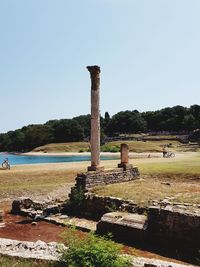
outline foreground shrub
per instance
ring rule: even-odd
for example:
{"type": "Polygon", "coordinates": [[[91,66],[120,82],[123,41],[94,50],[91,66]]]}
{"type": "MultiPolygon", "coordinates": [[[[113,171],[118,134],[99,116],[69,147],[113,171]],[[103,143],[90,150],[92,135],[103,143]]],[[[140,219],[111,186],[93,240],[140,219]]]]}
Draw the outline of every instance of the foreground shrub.
{"type": "Polygon", "coordinates": [[[61,261],[63,262],[63,266],[72,267],[127,267],[131,266],[129,261],[127,258],[120,256],[121,246],[115,243],[107,238],[99,237],[92,233],[84,236],[85,237],[81,236],[73,229],[66,232],[65,235],[66,241],[69,249],[63,251],[61,261]]]}

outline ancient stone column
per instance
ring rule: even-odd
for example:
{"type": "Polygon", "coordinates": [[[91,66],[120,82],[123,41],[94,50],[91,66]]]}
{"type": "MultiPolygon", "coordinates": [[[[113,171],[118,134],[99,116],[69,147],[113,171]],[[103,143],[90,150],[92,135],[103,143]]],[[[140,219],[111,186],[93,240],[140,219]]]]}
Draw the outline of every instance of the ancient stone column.
{"type": "Polygon", "coordinates": [[[99,102],[100,96],[99,98],[100,80],[100,67],[98,66],[88,66],[87,68],[90,73],[91,83],[91,133],[90,137],[91,149],[91,166],[88,167],[88,171],[96,171],[102,169],[101,167],[100,169],[100,117],[99,102]]]}
{"type": "Polygon", "coordinates": [[[127,144],[121,144],[120,152],[121,154],[121,163],[119,164],[118,165],[119,168],[123,168],[125,170],[133,167],[132,164],[129,164],[129,148],[127,144]]]}

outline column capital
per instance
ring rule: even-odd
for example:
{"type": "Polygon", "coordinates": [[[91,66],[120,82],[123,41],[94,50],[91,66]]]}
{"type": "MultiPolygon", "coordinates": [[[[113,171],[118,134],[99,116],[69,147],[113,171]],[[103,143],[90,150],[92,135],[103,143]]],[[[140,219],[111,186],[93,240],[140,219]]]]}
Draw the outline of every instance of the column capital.
{"type": "Polygon", "coordinates": [[[101,71],[99,66],[95,65],[93,66],[87,66],[88,71],[92,74],[99,74],[101,71]]]}

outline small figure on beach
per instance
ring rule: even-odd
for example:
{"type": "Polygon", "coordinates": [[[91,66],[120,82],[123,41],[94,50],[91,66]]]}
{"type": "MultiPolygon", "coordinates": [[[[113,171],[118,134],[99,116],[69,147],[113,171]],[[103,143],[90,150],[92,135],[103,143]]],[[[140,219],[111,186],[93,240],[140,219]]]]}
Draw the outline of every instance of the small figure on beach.
{"type": "Polygon", "coordinates": [[[5,169],[10,169],[10,164],[8,158],[5,158],[2,164],[2,168],[5,169]]]}
{"type": "Polygon", "coordinates": [[[167,151],[166,146],[163,146],[163,151],[162,149],[163,154],[163,158],[165,158],[167,154],[167,151]]]}

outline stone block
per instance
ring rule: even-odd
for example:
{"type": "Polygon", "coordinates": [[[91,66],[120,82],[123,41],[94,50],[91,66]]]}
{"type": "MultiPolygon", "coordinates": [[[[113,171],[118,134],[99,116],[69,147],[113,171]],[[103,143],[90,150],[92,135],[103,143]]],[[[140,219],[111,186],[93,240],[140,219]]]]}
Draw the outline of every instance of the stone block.
{"type": "Polygon", "coordinates": [[[164,208],[156,207],[150,207],[148,215],[148,235],[150,240],[154,242],[161,243],[165,240],[166,246],[176,247],[188,249],[200,249],[200,211],[196,210],[197,211],[189,211],[184,209],[178,208],[175,206],[168,206],[164,208]]]}
{"type": "Polygon", "coordinates": [[[133,244],[137,243],[138,244],[144,244],[146,239],[147,217],[148,216],[143,215],[126,213],[122,212],[114,212],[110,213],[104,214],[100,221],[98,222],[97,227],[97,233],[106,235],[104,234],[111,233],[117,241],[126,242],[133,244]]]}

